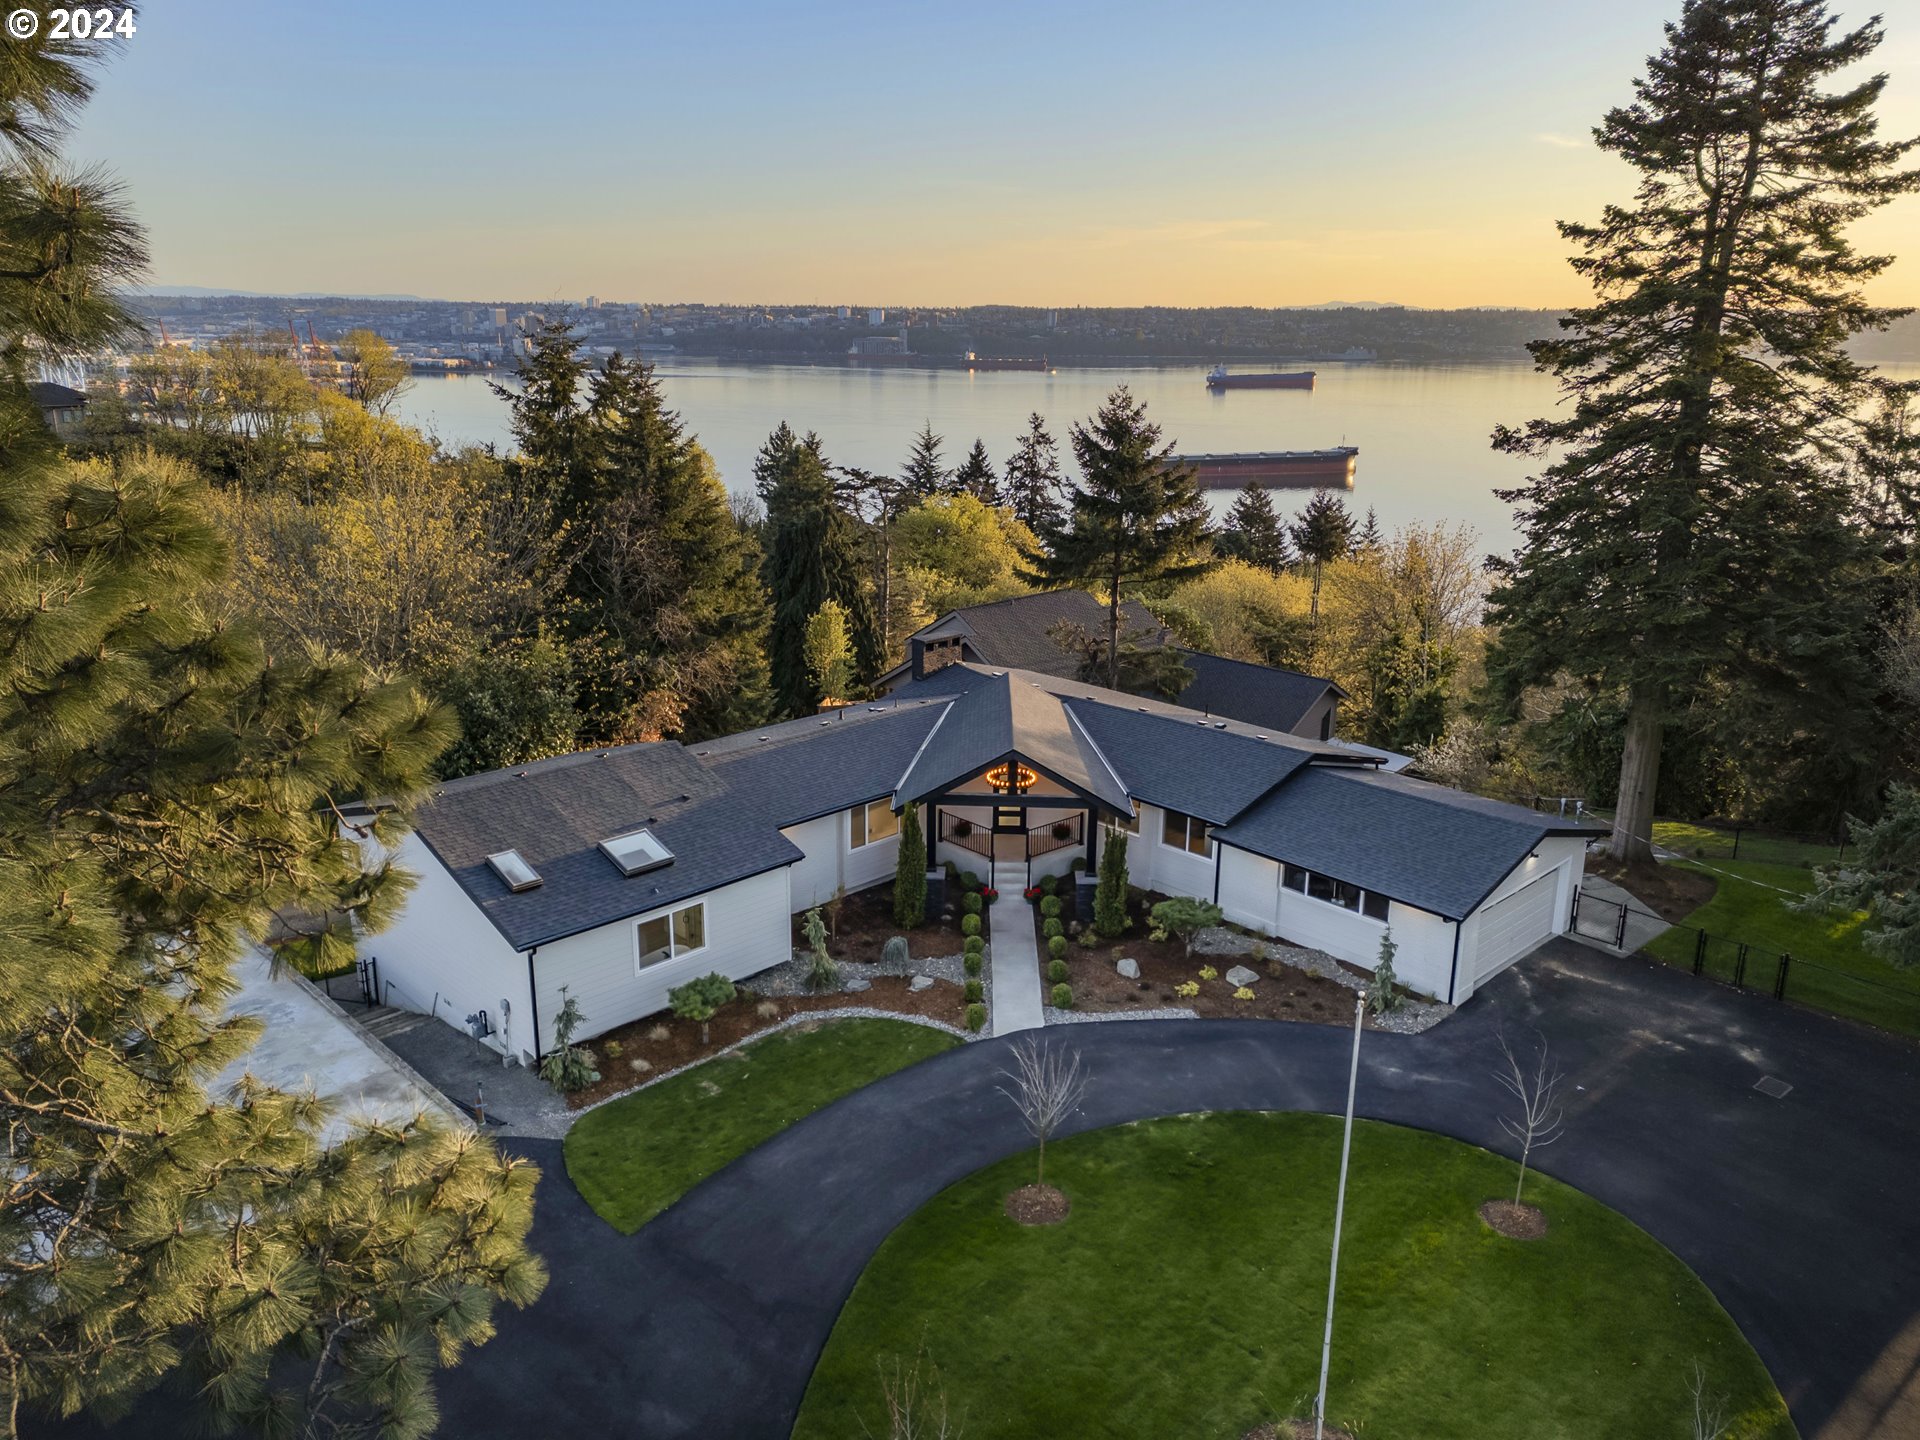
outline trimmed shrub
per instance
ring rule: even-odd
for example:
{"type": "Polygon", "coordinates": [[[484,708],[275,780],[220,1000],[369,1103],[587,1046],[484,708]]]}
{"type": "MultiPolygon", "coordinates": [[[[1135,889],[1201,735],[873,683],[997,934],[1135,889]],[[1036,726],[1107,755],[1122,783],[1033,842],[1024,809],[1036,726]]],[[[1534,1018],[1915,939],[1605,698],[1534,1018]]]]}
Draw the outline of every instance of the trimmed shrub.
{"type": "Polygon", "coordinates": [[[1087,869],[1087,864],[1084,856],[1076,856],[1071,863],[1071,873],[1078,874],[1083,872],[1087,869]]]}
{"type": "Polygon", "coordinates": [[[965,912],[970,915],[978,915],[983,911],[985,903],[982,896],[977,892],[970,892],[965,895],[962,902],[965,912]]]}
{"type": "Polygon", "coordinates": [[[1051,996],[1051,1003],[1055,1009],[1068,1009],[1073,1007],[1073,993],[1071,987],[1064,983],[1057,983],[1052,987],[1051,996]]]}
{"type": "Polygon", "coordinates": [[[1042,923],[1042,934],[1048,938],[1060,937],[1064,932],[1064,926],[1062,921],[1056,917],[1045,919],[1042,923]]]}
{"type": "Polygon", "coordinates": [[[909,943],[904,936],[893,936],[883,946],[883,962],[892,965],[906,965],[910,959],[909,943]]]}
{"type": "Polygon", "coordinates": [[[982,981],[978,978],[969,977],[964,983],[965,1000],[969,1003],[979,1002],[983,999],[984,989],[982,981]]]}
{"type": "Polygon", "coordinates": [[[1042,915],[1047,918],[1057,918],[1061,915],[1063,908],[1061,900],[1056,896],[1047,896],[1041,901],[1040,910],[1042,915]]]}
{"type": "Polygon", "coordinates": [[[1057,959],[1066,953],[1067,941],[1063,934],[1049,937],[1047,946],[1049,954],[1057,959]]]}
{"type": "Polygon", "coordinates": [[[1051,982],[1057,983],[1066,982],[1071,971],[1063,958],[1057,957],[1050,961],[1048,969],[1048,977],[1051,982]]]}
{"type": "Polygon", "coordinates": [[[960,876],[960,884],[967,891],[977,890],[980,886],[980,877],[973,871],[963,871],[960,876]]]}
{"type": "Polygon", "coordinates": [[[983,957],[981,951],[969,951],[964,956],[963,963],[966,974],[971,977],[976,977],[980,975],[983,968],[983,957]]]}
{"type": "Polygon", "coordinates": [[[975,1002],[969,1004],[966,1009],[966,1027],[970,1032],[977,1033],[985,1028],[989,1016],[985,1003],[975,1002]]]}
{"type": "Polygon", "coordinates": [[[962,916],[960,924],[963,935],[970,937],[979,935],[982,928],[982,922],[979,914],[970,912],[962,916]]]}
{"type": "Polygon", "coordinates": [[[963,953],[977,955],[984,949],[985,943],[984,938],[978,935],[969,935],[963,941],[963,953]]]}
{"type": "Polygon", "coordinates": [[[1058,887],[1058,875],[1046,875],[1040,883],[1040,887],[1045,895],[1051,896],[1057,893],[1058,887]]]}

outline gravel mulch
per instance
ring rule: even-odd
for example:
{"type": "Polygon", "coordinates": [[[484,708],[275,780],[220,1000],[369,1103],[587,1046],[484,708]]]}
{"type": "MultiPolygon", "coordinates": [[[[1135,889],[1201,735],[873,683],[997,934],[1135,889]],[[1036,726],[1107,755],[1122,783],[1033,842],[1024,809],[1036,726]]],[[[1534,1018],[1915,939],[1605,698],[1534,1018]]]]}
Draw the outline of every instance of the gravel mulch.
{"type": "Polygon", "coordinates": [[[1111,1011],[1062,1010],[1046,1005],[1043,1009],[1043,1023],[1050,1025],[1057,1024],[1144,1020],[1183,1020],[1200,1018],[1197,1012],[1192,1009],[1173,1007],[1111,1011]]]}
{"type": "MultiPolygon", "coordinates": [[[[934,979],[961,983],[965,978],[963,955],[957,954],[910,959],[903,965],[884,962],[862,962],[836,958],[841,992],[846,992],[850,981],[872,982],[878,978],[926,975],[934,979]]],[[[810,951],[796,950],[789,961],[762,972],[743,983],[759,994],[774,997],[786,997],[812,994],[805,982],[812,964],[810,951]]]]}

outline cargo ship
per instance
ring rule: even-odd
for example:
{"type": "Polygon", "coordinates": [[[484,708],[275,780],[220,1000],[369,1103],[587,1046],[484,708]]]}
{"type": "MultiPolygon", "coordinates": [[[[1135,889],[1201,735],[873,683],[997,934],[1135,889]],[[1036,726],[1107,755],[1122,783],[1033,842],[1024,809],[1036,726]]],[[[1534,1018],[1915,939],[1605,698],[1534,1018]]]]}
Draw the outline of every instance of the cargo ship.
{"type": "Polygon", "coordinates": [[[1206,375],[1206,386],[1212,390],[1248,388],[1313,389],[1315,381],[1316,371],[1248,373],[1231,374],[1224,365],[1217,365],[1206,375]]]}
{"type": "Polygon", "coordinates": [[[1206,489],[1241,489],[1250,482],[1269,487],[1332,488],[1352,489],[1359,447],[1342,446],[1324,450],[1195,454],[1171,457],[1170,463],[1194,469],[1198,485],[1206,489]]]}
{"type": "Polygon", "coordinates": [[[1051,368],[1046,357],[1005,357],[983,356],[968,351],[962,364],[963,368],[974,371],[1028,371],[1051,373],[1051,368]]]}

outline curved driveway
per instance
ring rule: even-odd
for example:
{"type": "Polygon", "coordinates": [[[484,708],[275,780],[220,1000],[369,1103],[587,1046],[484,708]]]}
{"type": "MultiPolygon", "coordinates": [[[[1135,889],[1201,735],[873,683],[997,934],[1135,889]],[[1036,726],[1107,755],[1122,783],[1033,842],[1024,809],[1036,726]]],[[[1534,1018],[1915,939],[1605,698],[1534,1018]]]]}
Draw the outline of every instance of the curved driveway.
{"type": "MultiPolygon", "coordinates": [[[[1544,1032],[1572,1087],[1566,1138],[1541,1154],[1541,1168],[1618,1208],[1675,1250],[1711,1287],[1767,1362],[1807,1440],[1920,1436],[1920,1049],[1871,1032],[1561,940],[1501,977],[1453,1019],[1423,1037],[1367,1034],[1358,1102],[1363,1113],[1505,1150],[1491,1075],[1501,1026],[1524,1042],[1544,1032]],[[1795,1087],[1779,1101],[1752,1088],[1766,1074],[1795,1087]]],[[[530,1311],[501,1313],[498,1337],[440,1380],[445,1436],[589,1434],[729,1440],[786,1437],[816,1358],[859,1271],[892,1228],[945,1185],[1028,1144],[998,1084],[1004,1041],[965,1046],[895,1075],[812,1116],[708,1180],[634,1237],[622,1237],[594,1216],[567,1181],[557,1142],[520,1142],[547,1167],[534,1238],[553,1271],[551,1288],[530,1311]]],[[[1058,1027],[1048,1041],[1078,1045],[1095,1077],[1078,1129],[1213,1108],[1336,1111],[1344,1101],[1346,1031],[1298,1023],[1195,1021],[1058,1027]]],[[[156,1435],[152,1412],[132,1424],[156,1435]]]]}

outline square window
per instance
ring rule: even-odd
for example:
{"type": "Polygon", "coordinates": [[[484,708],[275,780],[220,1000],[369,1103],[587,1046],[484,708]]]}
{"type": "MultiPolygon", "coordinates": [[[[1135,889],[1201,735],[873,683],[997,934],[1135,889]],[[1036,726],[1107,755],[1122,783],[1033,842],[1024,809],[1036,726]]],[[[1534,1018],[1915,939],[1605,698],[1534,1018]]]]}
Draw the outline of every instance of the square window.
{"type": "Polygon", "coordinates": [[[883,799],[872,802],[866,807],[866,827],[867,843],[874,843],[897,835],[900,827],[900,816],[891,809],[889,802],[883,799]]]}
{"type": "Polygon", "coordinates": [[[1288,865],[1285,868],[1284,883],[1287,888],[1303,894],[1307,892],[1310,872],[1300,867],[1288,865]]]}
{"type": "Polygon", "coordinates": [[[1187,817],[1181,813],[1168,810],[1163,812],[1163,843],[1172,848],[1185,849],[1186,821],[1187,817]]]}
{"type": "Polygon", "coordinates": [[[849,813],[850,831],[850,848],[860,848],[867,843],[867,811],[863,808],[856,808],[849,813]]]}
{"type": "Polygon", "coordinates": [[[1333,901],[1336,882],[1329,877],[1316,873],[1309,873],[1307,892],[1310,898],[1331,903],[1333,901]]]}
{"type": "Polygon", "coordinates": [[[1139,800],[1131,800],[1131,814],[1119,823],[1121,828],[1131,834],[1138,835],[1140,830],[1141,806],[1139,800]]]}
{"type": "Polygon", "coordinates": [[[1210,824],[1201,820],[1190,817],[1188,823],[1188,837],[1186,847],[1191,853],[1205,857],[1209,852],[1210,824]]]}
{"type": "Polygon", "coordinates": [[[1360,909],[1362,891],[1357,887],[1342,881],[1334,881],[1333,903],[1347,909],[1356,911],[1360,909]]]}
{"type": "Polygon", "coordinates": [[[697,904],[674,912],[672,919],[672,934],[675,956],[704,948],[705,944],[704,904],[697,904]]]}
{"type": "Polygon", "coordinates": [[[669,917],[662,916],[642,921],[639,926],[640,966],[645,967],[672,959],[672,937],[669,917]]]}
{"type": "Polygon", "coordinates": [[[1383,922],[1388,920],[1390,903],[1388,897],[1368,890],[1363,897],[1362,912],[1369,918],[1383,922]]]}

